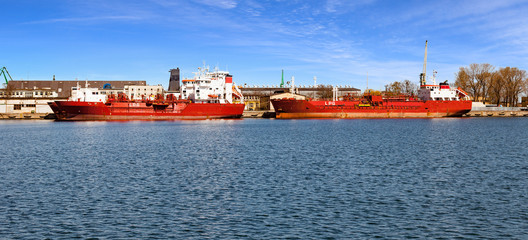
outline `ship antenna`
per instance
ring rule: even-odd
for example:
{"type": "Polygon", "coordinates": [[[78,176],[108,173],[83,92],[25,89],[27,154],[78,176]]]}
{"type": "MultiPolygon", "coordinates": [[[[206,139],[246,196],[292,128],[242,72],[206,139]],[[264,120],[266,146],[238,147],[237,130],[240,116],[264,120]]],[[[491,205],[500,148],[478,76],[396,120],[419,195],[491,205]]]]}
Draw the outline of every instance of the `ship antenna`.
{"type": "Polygon", "coordinates": [[[295,87],[294,78],[295,80],[294,76],[292,76],[291,81],[291,87],[290,92],[293,94],[295,94],[295,87]]]}
{"type": "Polygon", "coordinates": [[[367,89],[365,90],[369,91],[370,94],[370,90],[368,88],[368,70],[367,72],[367,87],[366,85],[367,89]]]}
{"type": "Polygon", "coordinates": [[[425,46],[425,53],[424,58],[423,71],[420,76],[420,84],[421,86],[426,85],[426,72],[427,56],[427,45],[428,41],[426,39],[425,46]]]}

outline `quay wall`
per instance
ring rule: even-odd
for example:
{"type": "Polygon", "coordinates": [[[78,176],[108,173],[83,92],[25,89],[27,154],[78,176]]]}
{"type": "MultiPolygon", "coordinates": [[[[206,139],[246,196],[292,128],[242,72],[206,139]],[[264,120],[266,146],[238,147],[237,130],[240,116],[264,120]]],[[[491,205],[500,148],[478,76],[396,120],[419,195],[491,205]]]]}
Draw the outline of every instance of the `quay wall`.
{"type": "Polygon", "coordinates": [[[26,120],[45,119],[53,119],[51,115],[48,113],[0,113],[0,120],[4,119],[5,120],[12,120],[14,119],[19,120],[23,120],[28,119],[26,120]]]}
{"type": "Polygon", "coordinates": [[[468,113],[464,115],[470,117],[528,117],[528,111],[473,111],[473,110],[468,113]]]}

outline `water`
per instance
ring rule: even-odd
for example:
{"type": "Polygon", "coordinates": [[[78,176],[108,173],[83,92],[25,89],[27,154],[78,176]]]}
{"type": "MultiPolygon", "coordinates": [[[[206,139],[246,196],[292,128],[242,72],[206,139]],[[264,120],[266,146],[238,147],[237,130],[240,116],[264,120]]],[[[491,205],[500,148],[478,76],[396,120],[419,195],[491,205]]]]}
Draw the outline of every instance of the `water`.
{"type": "Polygon", "coordinates": [[[461,238],[528,239],[528,139],[526,135],[528,118],[464,118],[457,119],[318,120],[270,120],[266,119],[158,122],[90,122],[0,121],[0,238],[72,239],[77,238],[128,239],[182,238],[187,239],[283,239],[431,238],[448,239],[461,238]]]}

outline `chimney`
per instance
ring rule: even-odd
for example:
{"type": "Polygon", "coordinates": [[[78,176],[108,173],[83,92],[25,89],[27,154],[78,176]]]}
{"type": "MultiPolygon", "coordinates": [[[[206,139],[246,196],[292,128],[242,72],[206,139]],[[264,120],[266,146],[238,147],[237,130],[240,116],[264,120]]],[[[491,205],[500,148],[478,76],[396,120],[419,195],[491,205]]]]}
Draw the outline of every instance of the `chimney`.
{"type": "Polygon", "coordinates": [[[170,69],[170,76],[168,92],[175,92],[180,90],[180,72],[179,68],[175,68],[177,69],[170,69]]]}

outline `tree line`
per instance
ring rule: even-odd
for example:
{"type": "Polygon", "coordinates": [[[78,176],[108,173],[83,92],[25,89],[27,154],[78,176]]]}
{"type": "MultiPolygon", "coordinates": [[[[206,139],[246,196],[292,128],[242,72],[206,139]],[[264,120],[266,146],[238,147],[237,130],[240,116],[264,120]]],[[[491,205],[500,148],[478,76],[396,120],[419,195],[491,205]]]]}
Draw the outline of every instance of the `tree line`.
{"type": "Polygon", "coordinates": [[[499,105],[503,104],[509,106],[516,106],[520,95],[528,92],[528,81],[526,71],[513,67],[503,67],[495,70],[495,67],[487,63],[479,64],[473,63],[466,67],[460,67],[459,71],[455,74],[455,86],[462,88],[476,101],[489,102],[499,105]]]}
{"type": "Polygon", "coordinates": [[[397,95],[401,94],[408,95],[417,95],[418,87],[417,83],[412,82],[409,80],[405,80],[400,82],[396,81],[389,84],[385,85],[385,93],[391,95],[397,95]]]}

